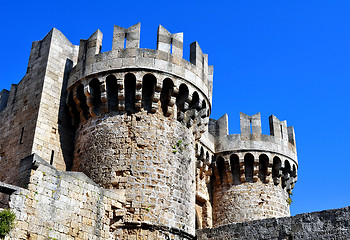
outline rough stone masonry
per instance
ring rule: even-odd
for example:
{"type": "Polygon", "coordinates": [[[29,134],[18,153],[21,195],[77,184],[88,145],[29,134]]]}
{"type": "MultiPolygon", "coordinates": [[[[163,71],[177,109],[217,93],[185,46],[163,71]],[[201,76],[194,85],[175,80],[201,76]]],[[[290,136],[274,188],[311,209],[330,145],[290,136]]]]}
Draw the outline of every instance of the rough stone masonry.
{"type": "Polygon", "coordinates": [[[53,29],[41,40],[33,43],[26,75],[18,84],[0,92],[0,187],[2,207],[11,208],[16,214],[16,226],[5,239],[330,239],[345,239],[348,234],[348,208],[295,216],[291,218],[289,208],[291,192],[297,179],[298,165],[294,129],[273,115],[269,118],[270,135],[262,134],[260,113],[250,116],[240,112],[241,134],[229,134],[227,114],[217,120],[209,118],[212,106],[213,66],[208,65],[208,55],[203,53],[197,41],[190,45],[190,61],[183,60],[183,33],[170,34],[162,25],[157,30],[157,50],[139,48],[140,40],[140,23],[126,29],[118,26],[114,27],[112,51],[101,52],[103,34],[98,30],[86,40],[81,40],[79,46],[73,45],[58,29],[53,29]]]}

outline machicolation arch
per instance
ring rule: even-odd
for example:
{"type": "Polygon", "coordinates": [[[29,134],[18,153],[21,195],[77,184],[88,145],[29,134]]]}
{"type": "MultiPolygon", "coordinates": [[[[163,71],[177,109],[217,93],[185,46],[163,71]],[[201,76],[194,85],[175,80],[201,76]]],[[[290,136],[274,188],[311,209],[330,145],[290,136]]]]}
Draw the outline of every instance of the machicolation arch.
{"type": "Polygon", "coordinates": [[[86,121],[90,118],[109,112],[123,112],[132,113],[143,110],[149,113],[154,113],[160,110],[166,118],[174,115],[178,121],[183,122],[190,128],[196,118],[196,124],[202,125],[206,125],[210,110],[207,107],[207,102],[206,98],[203,94],[199,94],[197,90],[187,84],[175,79],[161,74],[133,72],[123,72],[121,73],[111,73],[106,75],[98,76],[78,82],[68,90],[68,94],[67,103],[69,107],[73,123],[76,127],[80,121],[86,121]],[[177,111],[173,113],[173,108],[176,104],[177,111]]]}
{"type": "Polygon", "coordinates": [[[235,153],[221,154],[215,159],[214,166],[217,180],[221,180],[217,184],[239,184],[247,182],[251,182],[251,183],[259,181],[263,183],[268,183],[272,180],[274,185],[280,185],[284,189],[290,190],[296,181],[296,167],[293,161],[286,159],[283,163],[280,158],[280,157],[275,154],[252,152],[245,153],[243,152],[239,152],[235,153]]]}

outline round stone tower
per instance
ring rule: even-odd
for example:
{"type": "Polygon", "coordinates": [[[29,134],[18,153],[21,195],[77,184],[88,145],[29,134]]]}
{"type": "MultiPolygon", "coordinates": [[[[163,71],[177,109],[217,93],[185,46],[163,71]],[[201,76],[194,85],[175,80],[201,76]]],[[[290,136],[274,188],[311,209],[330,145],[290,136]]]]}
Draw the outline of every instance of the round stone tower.
{"type": "Polygon", "coordinates": [[[227,114],[217,121],[213,120],[210,124],[209,129],[216,129],[217,136],[216,153],[216,160],[213,164],[214,179],[213,186],[213,225],[217,226],[225,224],[261,219],[266,218],[290,216],[291,191],[297,179],[297,171],[298,165],[296,152],[294,132],[293,127],[287,127],[286,121],[280,121],[273,115],[269,118],[270,124],[270,131],[271,135],[263,135],[261,129],[261,124],[260,113],[250,116],[240,113],[241,130],[241,134],[228,135],[227,120],[227,114]]]}
{"type": "Polygon", "coordinates": [[[74,159],[72,170],[83,172],[102,187],[114,190],[125,197],[125,204],[115,211],[113,216],[109,216],[110,232],[119,239],[128,236],[141,236],[148,239],[192,239],[195,233],[195,144],[207,127],[211,104],[213,67],[208,65],[208,56],[202,52],[197,42],[192,43],[190,49],[190,62],[183,59],[183,33],[170,34],[163,26],[158,27],[157,50],[139,48],[140,36],[140,23],[126,29],[116,26],[114,28],[112,51],[100,53],[102,42],[102,33],[98,30],[87,40],[80,40],[78,63],[71,73],[68,84],[67,103],[71,113],[73,124],[77,127],[75,141],[74,159]]]}

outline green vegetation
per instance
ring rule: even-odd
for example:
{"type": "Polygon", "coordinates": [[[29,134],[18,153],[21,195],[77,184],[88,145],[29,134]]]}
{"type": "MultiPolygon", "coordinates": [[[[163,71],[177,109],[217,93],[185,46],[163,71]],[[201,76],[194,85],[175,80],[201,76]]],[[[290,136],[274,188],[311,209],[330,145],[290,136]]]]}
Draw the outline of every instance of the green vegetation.
{"type": "Polygon", "coordinates": [[[189,145],[187,144],[183,144],[183,141],[182,140],[178,140],[177,142],[173,147],[173,152],[174,154],[178,152],[179,151],[183,152],[181,151],[185,150],[183,149],[189,145]]]}
{"type": "Polygon", "coordinates": [[[16,216],[11,210],[7,209],[6,209],[0,212],[0,237],[2,238],[6,236],[14,226],[14,221],[16,216]]]}
{"type": "Polygon", "coordinates": [[[290,206],[292,202],[293,202],[291,196],[293,195],[291,190],[288,191],[289,196],[287,200],[287,202],[290,206]]]}

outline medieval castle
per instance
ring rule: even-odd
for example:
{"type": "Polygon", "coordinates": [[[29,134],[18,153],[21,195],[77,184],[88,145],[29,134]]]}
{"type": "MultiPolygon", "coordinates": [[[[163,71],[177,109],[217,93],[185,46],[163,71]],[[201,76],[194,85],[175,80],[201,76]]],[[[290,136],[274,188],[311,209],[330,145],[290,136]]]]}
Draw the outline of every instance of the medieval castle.
{"type": "MultiPolygon", "coordinates": [[[[269,117],[270,135],[262,135],[260,113],[250,116],[240,112],[241,134],[229,134],[227,114],[217,120],[210,119],[213,82],[213,66],[208,66],[208,55],[203,53],[197,41],[190,45],[190,62],[183,59],[183,33],[172,34],[160,25],[157,34],[157,50],[139,48],[140,40],[140,23],[129,28],[114,27],[112,51],[101,52],[102,33],[98,30],[86,40],[81,40],[79,46],[74,45],[58,30],[54,29],[42,40],[33,43],[26,74],[19,84],[12,86],[10,91],[2,90],[0,96],[0,187],[2,208],[9,208],[16,213],[16,225],[5,238],[10,239],[310,239],[316,227],[308,232],[304,215],[290,216],[290,195],[296,181],[298,165],[295,141],[294,129],[274,116],[269,117]]],[[[344,236],[344,227],[339,219],[348,217],[350,210],[346,208],[334,213],[312,213],[309,218],[318,219],[318,223],[329,224],[335,222],[340,226],[319,236],[344,236]]]]}

